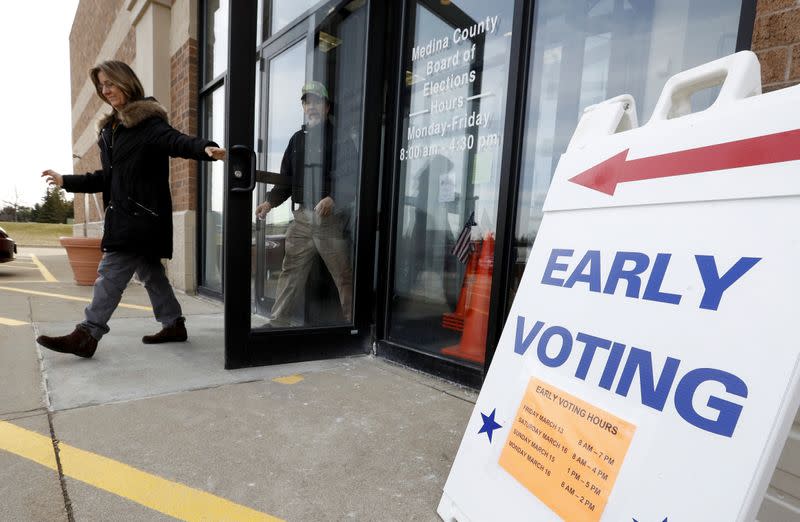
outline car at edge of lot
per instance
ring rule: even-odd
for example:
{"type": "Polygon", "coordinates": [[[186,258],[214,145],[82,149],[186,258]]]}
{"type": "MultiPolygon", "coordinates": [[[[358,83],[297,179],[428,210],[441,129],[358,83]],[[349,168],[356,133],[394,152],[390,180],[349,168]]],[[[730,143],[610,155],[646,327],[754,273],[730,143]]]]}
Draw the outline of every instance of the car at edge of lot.
{"type": "Polygon", "coordinates": [[[5,230],[0,227],[0,263],[13,261],[17,252],[17,247],[15,242],[8,234],[5,230]]]}

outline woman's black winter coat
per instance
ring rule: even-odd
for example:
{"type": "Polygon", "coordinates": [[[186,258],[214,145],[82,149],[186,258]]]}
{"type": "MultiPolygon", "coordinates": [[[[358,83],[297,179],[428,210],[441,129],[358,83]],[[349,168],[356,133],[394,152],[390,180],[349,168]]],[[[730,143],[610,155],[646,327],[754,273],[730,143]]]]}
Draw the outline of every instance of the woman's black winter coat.
{"type": "Polygon", "coordinates": [[[185,135],[168,125],[165,108],[151,98],[126,104],[122,109],[101,120],[98,142],[100,148],[102,169],[83,175],[63,175],[63,188],[69,192],[91,193],[102,192],[106,215],[102,245],[103,251],[122,251],[158,258],[172,258],[172,206],[169,182],[169,156],[200,160],[211,160],[204,150],[208,146],[217,146],[214,142],[185,135]],[[125,233],[134,212],[146,214],[152,218],[152,233],[146,242],[129,237],[125,233]]]}

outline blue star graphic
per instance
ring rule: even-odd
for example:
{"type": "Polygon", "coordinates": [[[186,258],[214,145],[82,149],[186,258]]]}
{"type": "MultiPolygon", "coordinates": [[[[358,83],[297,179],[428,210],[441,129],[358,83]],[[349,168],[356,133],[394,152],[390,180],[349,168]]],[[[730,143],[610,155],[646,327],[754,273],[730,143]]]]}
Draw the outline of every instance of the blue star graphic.
{"type": "Polygon", "coordinates": [[[488,416],[482,413],[481,412],[481,416],[483,420],[483,425],[477,434],[486,433],[489,441],[491,444],[493,431],[503,427],[495,421],[496,407],[488,416]]]}

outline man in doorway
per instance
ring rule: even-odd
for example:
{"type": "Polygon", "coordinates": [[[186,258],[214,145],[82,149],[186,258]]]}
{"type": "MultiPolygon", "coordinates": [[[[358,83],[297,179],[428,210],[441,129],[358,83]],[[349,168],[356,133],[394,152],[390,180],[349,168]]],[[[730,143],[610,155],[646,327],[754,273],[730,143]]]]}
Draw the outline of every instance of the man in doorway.
{"type": "Polygon", "coordinates": [[[348,138],[334,140],[334,126],[330,120],[331,104],[327,89],[321,82],[311,81],[302,86],[301,101],[305,123],[290,139],[281,162],[280,174],[289,178],[291,183],[274,187],[266,196],[266,200],[255,208],[257,217],[263,218],[273,209],[291,197],[294,220],[289,225],[286,233],[284,258],[271,319],[265,326],[287,327],[292,325],[291,316],[298,297],[304,295],[306,282],[316,253],[320,255],[337,288],[343,316],[346,322],[352,321],[352,280],[351,243],[347,233],[357,190],[357,165],[355,148],[348,138]]]}

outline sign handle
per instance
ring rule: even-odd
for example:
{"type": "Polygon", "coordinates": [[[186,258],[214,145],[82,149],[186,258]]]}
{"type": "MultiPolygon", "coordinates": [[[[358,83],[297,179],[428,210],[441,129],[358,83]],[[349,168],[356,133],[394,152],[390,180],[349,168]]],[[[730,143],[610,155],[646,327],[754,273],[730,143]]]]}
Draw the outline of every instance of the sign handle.
{"type": "Polygon", "coordinates": [[[757,56],[751,51],[742,51],[732,55],[710,62],[672,76],[667,82],[659,98],[649,123],[676,118],[691,113],[691,98],[696,92],[720,85],[722,86],[719,95],[710,108],[717,108],[726,106],[732,102],[756,95],[761,94],[761,71],[757,56]]]}

